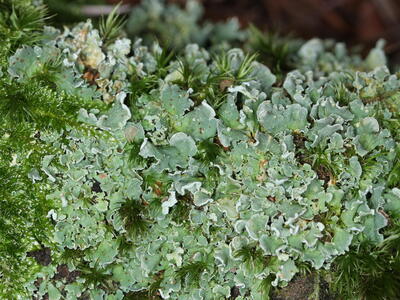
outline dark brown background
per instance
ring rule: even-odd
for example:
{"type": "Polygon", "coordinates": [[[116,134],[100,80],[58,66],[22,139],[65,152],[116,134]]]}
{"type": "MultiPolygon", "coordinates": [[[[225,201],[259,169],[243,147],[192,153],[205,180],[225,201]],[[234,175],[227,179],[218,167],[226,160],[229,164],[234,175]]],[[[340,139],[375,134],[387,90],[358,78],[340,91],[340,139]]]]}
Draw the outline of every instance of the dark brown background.
{"type": "MultiPolygon", "coordinates": [[[[271,30],[293,34],[298,37],[309,38],[313,37],[334,38],[339,41],[343,41],[350,45],[363,45],[366,49],[372,47],[379,38],[387,39],[386,52],[397,61],[400,56],[400,0],[199,0],[205,6],[205,18],[213,20],[220,20],[235,16],[238,17],[243,26],[252,23],[265,30],[271,30]]],[[[186,0],[167,0],[180,5],[185,5],[186,0]]],[[[141,0],[124,0],[124,3],[137,4],[141,0]]],[[[119,2],[119,0],[107,0],[111,3],[119,2]]]]}

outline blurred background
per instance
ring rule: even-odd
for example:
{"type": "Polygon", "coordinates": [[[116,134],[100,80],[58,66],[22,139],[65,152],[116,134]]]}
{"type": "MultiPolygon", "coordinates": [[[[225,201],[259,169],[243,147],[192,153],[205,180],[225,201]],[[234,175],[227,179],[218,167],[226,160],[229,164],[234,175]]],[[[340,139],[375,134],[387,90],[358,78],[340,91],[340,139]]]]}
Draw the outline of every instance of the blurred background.
{"type": "MultiPolygon", "coordinates": [[[[391,60],[397,63],[400,61],[400,0],[394,0],[253,0],[197,0],[204,5],[204,20],[221,21],[235,16],[239,19],[241,26],[252,24],[265,31],[278,32],[283,35],[289,34],[295,37],[308,39],[313,37],[330,38],[344,42],[351,46],[361,45],[365,51],[374,46],[378,39],[382,38],[387,41],[385,49],[391,60]]],[[[78,0],[74,1],[56,0],[47,0],[43,1],[50,7],[52,13],[57,15],[56,20],[62,23],[77,21],[88,17],[92,17],[107,11],[107,5],[115,5],[120,0],[78,0]]],[[[142,0],[123,0],[123,11],[127,12],[133,7],[139,4],[142,0]]],[[[187,0],[166,0],[166,2],[173,3],[184,7],[187,0]]]]}

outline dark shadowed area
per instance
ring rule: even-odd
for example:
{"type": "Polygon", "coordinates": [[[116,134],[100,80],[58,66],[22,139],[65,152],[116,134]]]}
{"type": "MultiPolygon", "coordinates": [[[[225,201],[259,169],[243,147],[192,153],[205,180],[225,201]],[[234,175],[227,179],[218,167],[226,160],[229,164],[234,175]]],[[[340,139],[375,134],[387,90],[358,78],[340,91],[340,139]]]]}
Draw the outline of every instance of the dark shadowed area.
{"type": "MultiPolygon", "coordinates": [[[[199,0],[205,6],[205,18],[216,21],[233,17],[237,17],[243,26],[251,23],[266,31],[277,31],[283,34],[289,34],[307,39],[312,37],[331,38],[345,42],[349,45],[361,45],[366,49],[371,48],[380,37],[387,40],[386,50],[389,55],[397,64],[400,60],[400,1],[394,0],[284,0],[278,1],[274,0],[199,0]]],[[[184,6],[187,0],[167,0],[184,6]]],[[[124,0],[123,3],[137,4],[141,0],[124,0]]],[[[111,3],[118,3],[120,0],[107,0],[111,3]]]]}

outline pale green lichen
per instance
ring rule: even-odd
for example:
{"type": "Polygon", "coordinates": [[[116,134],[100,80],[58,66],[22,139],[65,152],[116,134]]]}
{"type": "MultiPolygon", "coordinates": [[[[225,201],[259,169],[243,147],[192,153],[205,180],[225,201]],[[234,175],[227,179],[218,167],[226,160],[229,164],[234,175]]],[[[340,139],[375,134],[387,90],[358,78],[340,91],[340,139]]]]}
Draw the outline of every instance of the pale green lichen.
{"type": "Polygon", "coordinates": [[[175,27],[158,26],[168,15],[159,1],[150,1],[133,11],[127,30],[134,34],[149,24],[161,35],[170,35],[189,23],[188,34],[175,35],[174,46],[181,51],[181,59],[171,59],[160,72],[160,45],[148,46],[122,38],[105,46],[89,20],[34,47],[22,47],[9,60],[8,74],[20,82],[28,81],[41,70],[40,65],[50,62],[52,51],[61,57],[53,84],[60,92],[78,94],[85,98],[100,98],[110,106],[106,111],[82,107],[75,118],[99,134],[87,134],[71,126],[60,132],[44,130],[40,140],[59,149],[60,153],[42,156],[41,168],[29,171],[30,179],[46,184],[53,192],[46,196],[56,204],[49,215],[55,223],[50,242],[54,255],[52,264],[35,275],[42,280],[40,284],[32,280],[26,289],[39,298],[47,294],[51,299],[87,297],[95,299],[123,299],[124,295],[146,291],[167,299],[218,299],[229,296],[232,288],[237,287],[242,295],[236,299],[267,299],[262,283],[285,287],[299,271],[300,265],[306,263],[316,269],[329,268],[335,258],[348,252],[351,246],[367,241],[377,245],[384,239],[381,231],[388,223],[386,214],[399,216],[399,189],[386,183],[396,161],[395,147],[399,134],[389,125],[397,116],[399,79],[388,71],[379,44],[365,61],[347,55],[343,45],[315,39],[304,44],[297,53],[298,60],[294,69],[286,74],[282,83],[263,63],[250,60],[241,49],[231,49],[221,57],[194,44],[184,47],[186,43],[212,41],[228,30],[228,42],[234,38],[238,29],[234,23],[213,27],[197,25],[199,7],[193,1],[188,4],[189,19],[176,6],[168,7],[175,27]],[[74,282],[59,281],[54,276],[58,265],[64,264],[80,273],[74,282]],[[98,78],[82,80],[82,73],[98,71],[98,78]],[[245,261],[248,249],[257,254],[256,258],[245,261]],[[370,71],[358,72],[360,65],[370,71]],[[68,74],[63,80],[58,74],[68,74]]]}

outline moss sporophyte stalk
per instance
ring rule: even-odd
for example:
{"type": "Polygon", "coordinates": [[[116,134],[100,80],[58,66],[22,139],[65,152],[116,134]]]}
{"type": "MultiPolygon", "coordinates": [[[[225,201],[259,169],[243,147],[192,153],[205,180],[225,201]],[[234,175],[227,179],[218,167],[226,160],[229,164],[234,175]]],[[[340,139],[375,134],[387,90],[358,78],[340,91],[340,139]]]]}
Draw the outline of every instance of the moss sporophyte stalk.
{"type": "Polygon", "coordinates": [[[0,77],[0,256],[0,298],[39,299],[269,299],[271,293],[286,286],[304,274],[313,273],[318,283],[326,280],[341,299],[399,299],[399,219],[400,212],[399,165],[399,78],[389,70],[381,41],[364,60],[347,50],[345,45],[328,40],[313,39],[309,41],[264,34],[256,29],[240,29],[236,21],[215,24],[200,22],[202,8],[197,2],[188,1],[185,9],[156,0],[145,1],[124,18],[114,11],[95,27],[91,20],[60,30],[46,25],[46,10],[36,2],[0,0],[0,77]]]}

